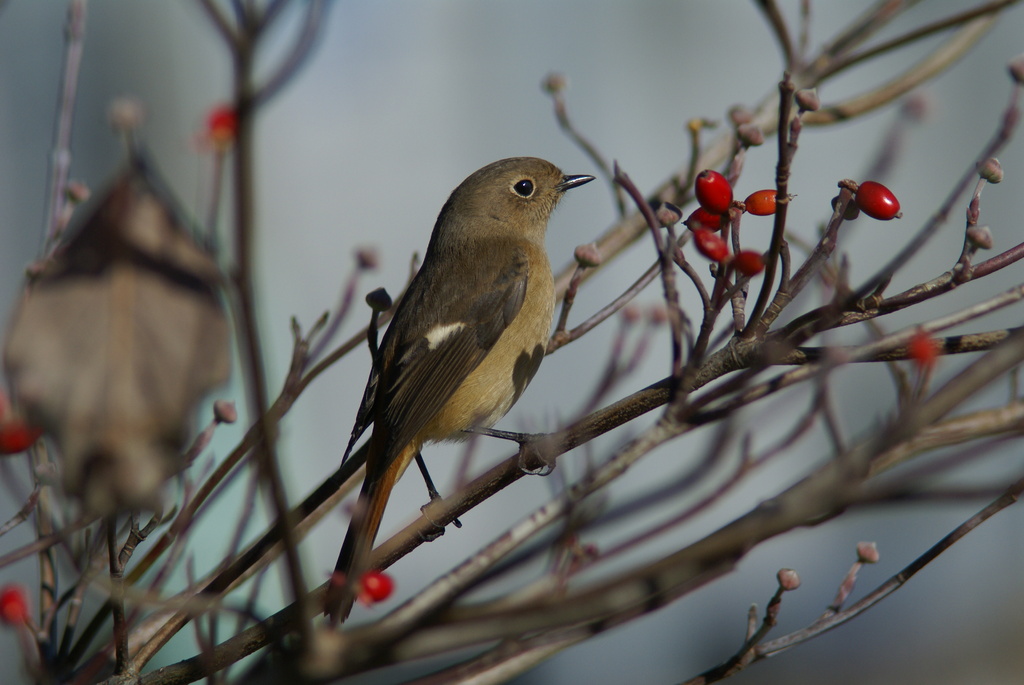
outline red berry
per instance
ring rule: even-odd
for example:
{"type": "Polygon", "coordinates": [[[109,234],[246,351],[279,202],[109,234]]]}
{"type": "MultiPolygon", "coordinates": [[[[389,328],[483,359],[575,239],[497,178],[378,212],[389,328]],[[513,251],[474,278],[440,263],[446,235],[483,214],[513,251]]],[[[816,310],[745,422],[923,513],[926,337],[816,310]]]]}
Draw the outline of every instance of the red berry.
{"type": "Polygon", "coordinates": [[[8,625],[21,625],[28,621],[30,615],[26,591],[23,586],[16,584],[8,584],[0,588],[0,621],[8,625]]]}
{"type": "Polygon", "coordinates": [[[737,271],[745,276],[753,276],[762,272],[765,266],[762,254],[752,250],[742,250],[734,255],[733,263],[737,271]]]}
{"type": "Polygon", "coordinates": [[[935,364],[937,360],[939,352],[938,342],[925,331],[921,330],[916,332],[908,343],[907,348],[908,356],[921,371],[926,371],[931,369],[935,364]]]}
{"type": "Polygon", "coordinates": [[[871,181],[865,181],[859,185],[855,198],[857,206],[867,215],[878,220],[889,220],[901,217],[900,203],[892,192],[882,184],[871,181]]]}
{"type": "Polygon", "coordinates": [[[777,191],[773,189],[763,189],[755,192],[748,196],[744,202],[747,213],[757,216],[765,216],[774,214],[776,211],[776,199],[777,191]]]}
{"type": "Polygon", "coordinates": [[[733,196],[733,190],[726,178],[720,173],[714,170],[706,169],[698,174],[695,180],[695,195],[700,205],[709,212],[717,214],[723,214],[727,213],[732,202],[733,196]]]}
{"type": "Polygon", "coordinates": [[[228,106],[222,105],[211,110],[207,117],[207,135],[210,141],[216,146],[228,146],[234,139],[237,132],[237,117],[234,110],[228,106]]]}
{"type": "Polygon", "coordinates": [[[701,207],[697,207],[691,214],[684,223],[690,230],[705,229],[716,231],[722,228],[723,214],[714,214],[701,207]]]}
{"type": "Polygon", "coordinates": [[[27,425],[21,418],[12,417],[0,424],[0,454],[12,454],[24,451],[33,445],[42,434],[42,429],[27,425]]]}
{"type": "Polygon", "coordinates": [[[394,589],[394,581],[389,575],[381,571],[368,571],[363,575],[360,585],[359,600],[365,604],[370,605],[387,599],[392,593],[394,589]]]}
{"type": "Polygon", "coordinates": [[[713,261],[721,263],[727,259],[729,254],[728,246],[723,238],[714,232],[704,229],[698,229],[693,231],[694,241],[698,251],[707,258],[713,261]]]}

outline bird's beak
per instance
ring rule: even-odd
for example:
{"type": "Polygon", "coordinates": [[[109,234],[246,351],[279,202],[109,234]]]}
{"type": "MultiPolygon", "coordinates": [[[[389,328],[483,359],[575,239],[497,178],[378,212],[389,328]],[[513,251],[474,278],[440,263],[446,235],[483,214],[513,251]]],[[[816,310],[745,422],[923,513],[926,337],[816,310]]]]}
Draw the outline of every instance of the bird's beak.
{"type": "Polygon", "coordinates": [[[562,181],[555,186],[556,190],[563,192],[569,189],[577,187],[593,181],[596,177],[589,175],[566,175],[562,177],[562,181]]]}

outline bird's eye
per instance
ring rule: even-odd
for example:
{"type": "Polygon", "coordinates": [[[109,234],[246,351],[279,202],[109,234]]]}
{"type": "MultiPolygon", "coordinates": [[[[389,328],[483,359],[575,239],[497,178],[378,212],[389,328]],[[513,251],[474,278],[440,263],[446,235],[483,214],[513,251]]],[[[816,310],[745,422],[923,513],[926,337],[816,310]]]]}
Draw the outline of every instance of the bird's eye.
{"type": "Polygon", "coordinates": [[[532,181],[528,179],[523,179],[513,184],[513,190],[522,197],[526,198],[531,196],[534,191],[534,185],[532,181]]]}

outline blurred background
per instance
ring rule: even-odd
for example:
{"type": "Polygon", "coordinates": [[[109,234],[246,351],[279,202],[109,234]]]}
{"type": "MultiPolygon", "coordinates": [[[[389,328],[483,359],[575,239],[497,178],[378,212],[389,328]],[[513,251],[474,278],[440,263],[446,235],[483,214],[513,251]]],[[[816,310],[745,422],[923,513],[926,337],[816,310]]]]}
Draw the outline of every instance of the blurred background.
{"type": "MultiPolygon", "coordinates": [[[[782,70],[779,51],[755,3],[577,0],[553,3],[540,0],[361,1],[333,4],[307,67],[263,110],[258,120],[258,297],[272,393],[280,386],[290,357],[290,317],[307,327],[334,304],[354,268],[354,249],[375,247],[381,268],[361,278],[359,294],[383,285],[396,295],[406,282],[412,252],[422,251],[446,194],[473,170],[501,157],[530,155],[548,158],[568,173],[595,173],[590,161],[559,131],[540,83],[553,70],[567,76],[569,113],[577,127],[645,191],[665,181],[690,155],[685,122],[697,116],[721,121],[732,104],[755,105],[774,89],[782,70]]],[[[776,636],[808,624],[829,604],[862,539],[877,541],[882,562],[863,570],[857,597],[902,568],[985,503],[941,502],[859,510],[816,528],[794,532],[754,549],[733,574],[649,617],[604,634],[550,660],[515,682],[678,682],[728,658],[743,640],[748,605],[768,602],[780,566],[798,569],[804,586],[785,597],[776,636]]],[[[734,683],[1019,683],[1022,670],[1024,510],[1009,508],[962,541],[891,598],[850,624],[732,678],[734,683]]],[[[196,217],[206,216],[212,182],[210,157],[197,141],[209,110],[231,97],[228,52],[196,2],[90,2],[75,114],[71,176],[99,191],[123,161],[123,146],[106,121],[113,98],[135,96],[148,111],[141,137],[182,204],[196,217]]],[[[852,283],[868,275],[931,215],[995,130],[1011,88],[1004,64],[1024,48],[1024,11],[1013,9],[967,57],[915,95],[925,103],[925,118],[904,133],[901,155],[887,183],[902,200],[904,219],[886,224],[862,218],[845,229],[839,249],[850,257],[852,283]]],[[[21,287],[23,270],[40,252],[63,51],[66,3],[11,0],[0,7],[0,324],[7,320],[21,287]]],[[[299,500],[337,466],[369,368],[363,348],[341,361],[309,388],[282,424],[281,460],[292,499],[299,500]]],[[[392,567],[401,594],[408,595],[530,510],[646,424],[650,417],[562,458],[554,476],[522,480],[462,519],[465,525],[392,567]]],[[[812,240],[842,177],[862,180],[898,114],[892,107],[849,123],[804,131],[793,171],[790,228],[812,240]]],[[[549,431],[577,414],[590,395],[618,324],[612,320],[546,361],[528,392],[499,428],[549,431]]],[[[652,557],[714,530],[831,454],[827,441],[807,442],[694,524],[642,551],[652,557]]],[[[613,222],[616,210],[608,187],[596,182],[568,196],[550,223],[548,247],[556,269],[613,222]]],[[[882,367],[846,371],[836,379],[837,409],[849,437],[860,435],[893,410],[891,383],[882,367]]],[[[981,223],[992,226],[998,250],[1017,243],[1024,209],[1024,149],[1019,136],[1001,156],[1007,181],[984,192],[981,223]]],[[[655,257],[650,241],[641,241],[586,285],[576,302],[571,326],[620,293],[655,257]]],[[[825,104],[859,93],[906,68],[941,41],[938,37],[848,72],[819,91],[825,104]]],[[[699,432],[643,460],[617,487],[614,498],[640,493],[697,458],[708,437],[699,432]]],[[[960,254],[963,200],[940,235],[897,277],[891,294],[945,271],[960,254]]],[[[884,323],[890,331],[965,306],[1021,282],[1017,266],[884,323]]],[[[205,519],[190,554],[197,570],[217,562],[217,548],[234,534],[241,481],[205,519]]],[[[737,429],[753,432],[760,447],[780,436],[808,395],[800,390],[743,413],[737,429]]],[[[325,581],[344,533],[345,515],[339,513],[317,528],[301,549],[311,584],[325,581]]],[[[953,483],[1000,483],[1020,475],[1020,447],[1013,444],[949,479],[953,483]]],[[[661,330],[636,373],[617,386],[615,400],[668,373],[668,332],[661,330]]],[[[812,51],[859,12],[858,3],[814,3],[811,28],[812,51]]],[[[774,185],[775,148],[772,142],[750,152],[736,195],[774,185]]],[[[426,498],[417,476],[398,485],[381,534],[410,521],[426,498]]],[[[882,32],[887,38],[971,5],[960,0],[922,2],[882,32]]],[[[7,464],[8,487],[0,492],[0,521],[16,512],[29,482],[23,461],[7,464]]],[[[442,445],[425,453],[442,493],[454,486],[451,467],[462,448],[442,445]]],[[[293,10],[265,46],[266,65],[286,51],[299,21],[293,10]]],[[[151,664],[155,667],[195,654],[194,637],[187,629],[151,664]]],[[[262,586],[258,609],[268,615],[281,606],[285,590],[274,574],[262,586]]],[[[0,580],[37,584],[35,558],[0,570],[0,580]]],[[[744,222],[745,246],[766,248],[771,222],[744,222]]],[[[478,468],[509,455],[509,446],[485,440],[476,447],[478,468]]],[[[242,433],[242,423],[220,430],[211,457],[222,458],[242,433]]],[[[1018,311],[975,322],[966,331],[1021,325],[1018,311]]],[[[360,305],[338,332],[341,341],[365,326],[369,313],[360,305]]],[[[0,630],[1,664],[19,663],[13,633],[0,630]]],[[[2,552],[31,540],[28,524],[3,538],[2,552]]],[[[976,408],[1005,400],[1002,387],[970,404],[976,408]]],[[[862,342],[865,332],[851,329],[827,342],[862,342]]],[[[961,361],[943,360],[936,380],[951,377],[961,361]]],[[[657,283],[638,300],[653,307],[661,298],[657,283]]],[[[392,673],[362,678],[367,683],[397,680],[392,673]]],[[[800,7],[796,1],[780,3],[792,20],[800,7]]],[[[636,520],[615,533],[621,537],[644,526],[636,520]]],[[[234,385],[218,396],[243,399],[234,385]]]]}

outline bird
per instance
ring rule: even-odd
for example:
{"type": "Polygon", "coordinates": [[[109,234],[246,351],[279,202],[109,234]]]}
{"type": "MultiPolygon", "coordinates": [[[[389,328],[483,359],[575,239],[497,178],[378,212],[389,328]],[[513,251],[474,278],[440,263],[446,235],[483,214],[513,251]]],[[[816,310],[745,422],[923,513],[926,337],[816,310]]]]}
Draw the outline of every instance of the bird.
{"type": "Polygon", "coordinates": [[[532,156],[498,160],[469,175],[450,195],[436,220],[420,270],[410,283],[376,352],[353,435],[353,442],[371,421],[373,427],[368,443],[365,476],[326,596],[325,613],[336,623],[346,619],[358,590],[356,581],[365,570],[393,486],[425,443],[464,439],[468,430],[489,428],[510,410],[538,369],[547,346],[555,305],[553,277],[544,242],[549,217],[565,192],[594,180],[590,175],[564,175],[555,164],[532,156]]]}

